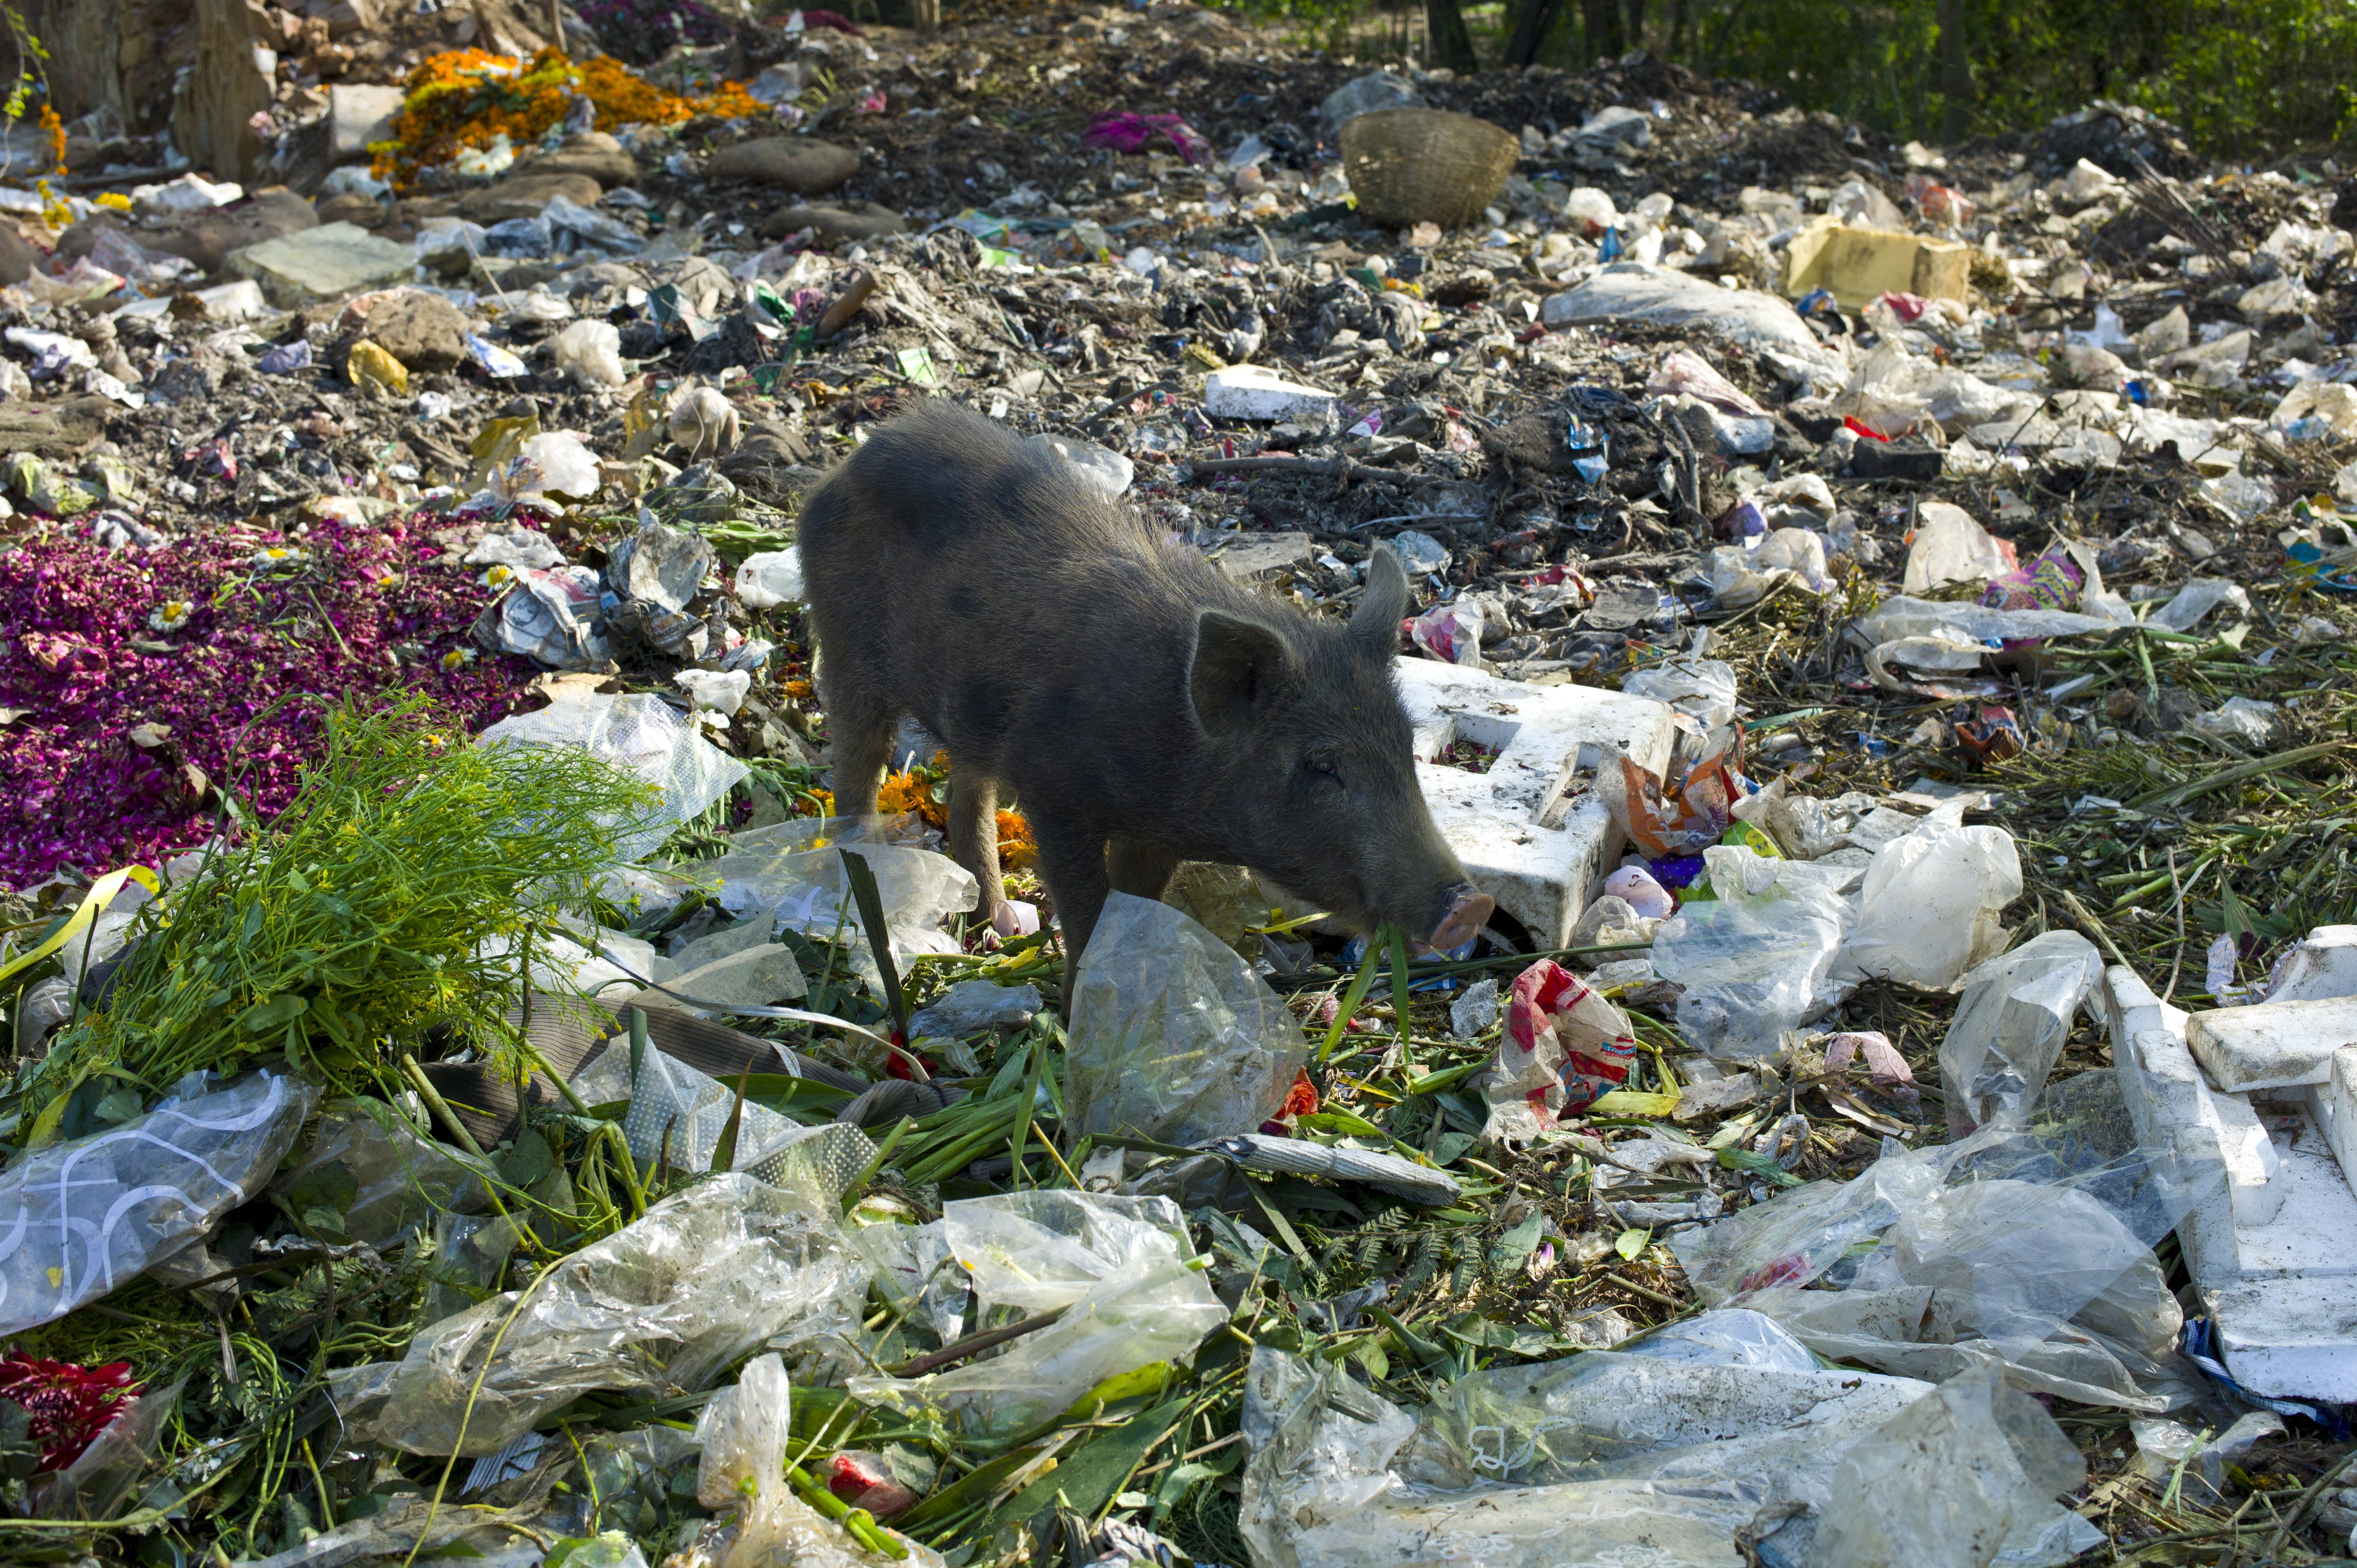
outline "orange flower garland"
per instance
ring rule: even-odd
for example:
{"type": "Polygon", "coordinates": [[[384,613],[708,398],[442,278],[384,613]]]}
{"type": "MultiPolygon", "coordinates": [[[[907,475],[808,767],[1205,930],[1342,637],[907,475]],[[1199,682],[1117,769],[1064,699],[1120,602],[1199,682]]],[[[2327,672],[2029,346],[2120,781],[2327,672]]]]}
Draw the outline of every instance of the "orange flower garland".
{"type": "Polygon", "coordinates": [[[423,169],[448,164],[467,148],[486,149],[503,134],[514,146],[526,146],[563,123],[576,95],[587,98],[595,107],[595,128],[609,131],[627,124],[672,125],[701,114],[733,119],[769,113],[736,82],[724,82],[707,97],[683,97],[669,93],[638,77],[608,56],[575,65],[554,49],[544,49],[526,66],[517,59],[468,48],[430,56],[409,76],[406,101],[393,123],[393,141],[372,145],[372,172],[404,191],[413,190],[423,169]]]}

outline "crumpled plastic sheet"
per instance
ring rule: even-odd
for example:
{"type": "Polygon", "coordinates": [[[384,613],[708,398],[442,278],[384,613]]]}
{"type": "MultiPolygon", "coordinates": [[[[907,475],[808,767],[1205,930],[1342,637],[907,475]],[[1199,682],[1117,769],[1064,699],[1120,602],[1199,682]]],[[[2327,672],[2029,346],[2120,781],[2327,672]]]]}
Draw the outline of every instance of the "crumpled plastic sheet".
{"type": "Polygon", "coordinates": [[[1917,1152],[1886,1142],[1882,1158],[1849,1183],[1813,1182],[1669,1241],[1701,1299],[1715,1305],[1743,1305],[1773,1316],[1818,1354],[1933,1380],[2001,1361],[2019,1386],[2088,1402],[2151,1412],[2193,1398],[2199,1385],[2170,1354],[2182,1316],[2149,1249],[2223,1178],[2218,1164],[2175,1150],[2137,1146],[2114,1075],[2093,1072],[2050,1090],[2025,1126],[1993,1126],[1951,1144],[1917,1152]]]}
{"type": "Polygon", "coordinates": [[[1971,514],[1950,503],[1925,502],[1920,506],[1917,523],[1910,538],[1901,586],[1903,594],[1919,595],[1953,581],[1984,582],[2017,570],[2017,555],[2010,542],[1994,538],[1971,514]]]}
{"type": "Polygon", "coordinates": [[[2190,632],[2201,620],[2223,604],[2246,618],[2252,613],[2248,595],[2241,585],[2222,578],[2196,578],[2187,583],[2174,596],[2150,613],[2149,623],[2180,633],[2190,632]]]}
{"type": "Polygon", "coordinates": [[[909,1037],[957,1038],[988,1027],[1022,1027],[1043,1007],[1043,998],[1034,984],[1005,987],[987,980],[971,980],[953,983],[942,995],[910,1015],[908,1026],[909,1037]]]}
{"type": "MultiPolygon", "coordinates": [[[[1663,1344],[1672,1352],[1700,1348],[1702,1359],[1618,1349],[1458,1379],[1417,1419],[1351,1380],[1341,1369],[1262,1347],[1250,1363],[1242,1425],[1249,1450],[1238,1526],[1258,1568],[1356,1568],[1459,1562],[1729,1568],[1747,1561],[1737,1538],[1760,1544],[1760,1562],[1797,1568],[1809,1557],[1771,1558],[1771,1548],[1809,1534],[1818,1514],[1839,1501],[1834,1478],[1844,1461],[1867,1456],[1880,1434],[1938,1392],[1918,1380],[1799,1366],[1754,1326],[1730,1325],[1726,1347],[1663,1344]]],[[[2048,1502],[2037,1527],[2002,1538],[2009,1564],[2059,1564],[2093,1534],[2048,1502]]]]}
{"type": "Polygon", "coordinates": [[[1864,875],[1856,925],[1839,957],[1845,976],[1892,979],[1923,991],[1953,990],[1967,971],[2000,953],[2008,937],[1999,920],[2004,908],[2021,895],[2024,882],[2013,835],[1996,826],[1961,826],[1961,806],[1943,806],[1912,832],[1877,849],[1864,875]]]}
{"type": "Polygon", "coordinates": [[[871,819],[866,824],[837,819],[802,820],[734,834],[729,851],[705,868],[721,878],[720,904],[737,917],[766,909],[778,926],[823,940],[838,934],[851,942],[850,966],[880,994],[882,981],[841,858],[844,848],[861,855],[873,874],[892,952],[903,974],[909,959],[920,953],[958,953],[959,942],[941,928],[944,918],[973,908],[979,887],[973,875],[948,856],[907,843],[891,819],[871,819]]]}
{"type": "MultiPolygon", "coordinates": [[[[1187,1266],[1194,1255],[1182,1211],[1167,1197],[1134,1198],[1057,1189],[951,1202],[931,1230],[973,1285],[978,1325],[1066,1308],[1056,1324],[1017,1339],[996,1355],[915,1380],[856,1375],[845,1384],[854,1398],[912,1413],[932,1407],[966,1433],[1004,1437],[1058,1413],[1109,1376],[1189,1353],[1229,1317],[1203,1274],[1187,1266]]],[[[929,1250],[920,1243],[916,1253],[921,1267],[929,1250]]]]}
{"type": "Polygon", "coordinates": [[[600,584],[598,575],[589,567],[559,565],[544,569],[529,568],[517,572],[514,587],[480,615],[469,633],[474,642],[489,650],[529,657],[549,669],[576,671],[603,668],[611,658],[611,650],[597,623],[600,584]]]}
{"type": "MultiPolygon", "coordinates": [[[[701,1451],[695,1488],[698,1503],[720,1515],[726,1526],[699,1539],[715,1568],[853,1568],[853,1564],[881,1568],[893,1560],[870,1552],[845,1530],[825,1520],[797,1495],[781,1472],[791,1451],[789,1380],[780,1357],[770,1352],[748,1362],[736,1384],[708,1402],[694,1429],[701,1451]]],[[[931,1549],[890,1532],[908,1551],[905,1568],[940,1568],[942,1560],[931,1549]]]]}
{"type": "Polygon", "coordinates": [[[2074,1016],[2102,978],[2104,961],[2093,944],[2074,930],[2048,931],[2016,950],[1986,961],[1964,977],[1963,994],[1941,1047],[1940,1066],[1951,1131],[1963,1132],[1981,1124],[2018,1120],[2027,1112],[2060,1056],[2074,1016]]]}
{"type": "Polygon", "coordinates": [[[1115,893],[1109,897],[1079,965],[1065,1067],[1066,1122],[1080,1133],[1132,1135],[1191,1145],[1258,1128],[1277,1113],[1307,1058],[1307,1042],[1288,1009],[1264,980],[1211,932],[1162,902],[1115,893]]]}
{"type": "Polygon", "coordinates": [[[111,1422],[68,1466],[34,1481],[31,1501],[35,1516],[52,1519],[109,1520],[117,1516],[137,1485],[150,1477],[160,1443],[188,1377],[185,1372],[170,1384],[147,1389],[120,1404],[111,1422]]]}
{"type": "Polygon", "coordinates": [[[498,721],[483,731],[477,744],[569,746],[587,751],[615,767],[636,774],[656,787],[660,796],[651,807],[617,824],[616,858],[633,861],[660,846],[678,825],[701,814],[749,773],[745,765],[711,744],[660,698],[649,694],[588,695],[498,721]]]}
{"type": "Polygon", "coordinates": [[[1746,847],[1715,845],[1703,852],[1714,899],[1690,901],[1656,930],[1652,958],[1658,977],[1680,985],[1675,1021],[1681,1036],[1713,1058],[1749,1058],[1774,1055],[1783,1034],[1840,1001],[1849,988],[1835,977],[1835,961],[1854,914],[1847,899],[1833,890],[1840,877],[1801,862],[1766,859],[1746,847]]]}
{"type": "Polygon", "coordinates": [[[290,1147],[318,1098],[317,1090],[290,1076],[256,1071],[213,1089],[202,1074],[191,1074],[151,1111],[110,1130],[32,1151],[0,1176],[0,1335],[12,1335],[48,1322],[99,1298],[201,1238],[221,1217],[258,1193],[290,1147]]]}
{"type": "Polygon", "coordinates": [[[700,1387],[721,1367],[764,1344],[785,1346],[856,1329],[873,1265],[847,1244],[833,1215],[740,1172],[717,1175],[657,1204],[637,1222],[554,1263],[523,1290],[507,1292],[423,1330],[391,1375],[386,1407],[373,1425],[376,1439],[411,1453],[480,1457],[499,1451],[552,1412],[593,1390],[644,1390],[655,1395],[700,1387]]]}
{"type": "Polygon", "coordinates": [[[1756,548],[1723,545],[1709,552],[1703,571],[1716,607],[1729,609],[1742,608],[1759,601],[1781,582],[1789,580],[1812,595],[1824,595],[1833,588],[1823,539],[1807,528],[1785,527],[1764,534],[1756,548]]]}
{"type": "Polygon", "coordinates": [[[748,1101],[739,1111],[735,1089],[651,1047],[643,1051],[634,1074],[628,1039],[617,1037],[576,1075],[573,1086],[587,1104],[629,1103],[622,1125],[634,1158],[643,1169],[665,1163],[673,1170],[708,1170],[733,1111],[740,1116],[732,1167],[770,1187],[794,1190],[813,1205],[840,1202],[845,1190],[875,1155],[875,1145],[860,1129],[845,1123],[809,1126],[748,1101]]]}
{"type": "Polygon", "coordinates": [[[346,1238],[382,1248],[440,1213],[479,1209],[487,1205],[493,1174],[487,1162],[418,1135],[391,1106],[380,1101],[353,1099],[330,1103],[320,1115],[310,1144],[291,1161],[274,1186],[283,1193],[328,1165],[339,1166],[356,1182],[356,1195],[341,1214],[346,1238]]]}
{"type": "Polygon", "coordinates": [[[1863,647],[1869,675],[1885,689],[1909,691],[1913,689],[1893,671],[1894,666],[1938,671],[1966,671],[1978,669],[1986,654],[2004,651],[2009,644],[2035,641],[2048,638],[2117,630],[2118,620],[2073,611],[2040,609],[1999,609],[1963,603],[1929,601],[1900,594],[1853,623],[1849,636],[1863,647]]]}
{"type": "Polygon", "coordinates": [[[1624,1080],[1637,1047],[1633,1029],[1621,1009],[1550,959],[1530,965],[1513,983],[1487,1092],[1490,1102],[1484,1141],[1527,1141],[1555,1127],[1560,1116],[1583,1111],[1624,1080]]]}
{"type": "Polygon", "coordinates": [[[1914,1568],[1983,1568],[1996,1561],[2020,1562],[2026,1548],[2042,1548],[2041,1560],[2060,1563],[2104,1541],[2103,1533],[2053,1500],[2085,1484],[2085,1461],[2049,1414],[2026,1394],[2007,1387],[1999,1369],[1986,1367],[1946,1382],[1846,1455],[1832,1477],[1833,1499],[1818,1520],[1809,1562],[1822,1568],[1879,1568],[1900,1563],[1914,1568]]]}

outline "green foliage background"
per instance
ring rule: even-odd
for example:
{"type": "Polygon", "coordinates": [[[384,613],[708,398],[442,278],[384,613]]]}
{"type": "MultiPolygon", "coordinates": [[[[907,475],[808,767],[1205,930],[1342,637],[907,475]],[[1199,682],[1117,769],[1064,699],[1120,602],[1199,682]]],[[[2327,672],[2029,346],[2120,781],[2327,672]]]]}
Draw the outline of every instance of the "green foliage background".
{"type": "MultiPolygon", "coordinates": [[[[2334,139],[2349,129],[2357,102],[2357,0],[1947,0],[1851,5],[1841,0],[1565,0],[1539,50],[1539,62],[1576,68],[1612,50],[1637,48],[1712,75],[1746,78],[1780,90],[1803,108],[1828,110],[1907,137],[1940,140],[1949,122],[1940,54],[1942,10],[1961,17],[1974,90],[1963,123],[1974,134],[2031,129],[2101,97],[2144,106],[2181,126],[2203,154],[2259,158],[2334,139]]],[[[1369,59],[1422,53],[1424,5],[1373,0],[1233,0],[1257,18],[1288,24],[1323,47],[1369,59]]],[[[1499,63],[1523,0],[1460,7],[1484,65],[1499,63]]]]}

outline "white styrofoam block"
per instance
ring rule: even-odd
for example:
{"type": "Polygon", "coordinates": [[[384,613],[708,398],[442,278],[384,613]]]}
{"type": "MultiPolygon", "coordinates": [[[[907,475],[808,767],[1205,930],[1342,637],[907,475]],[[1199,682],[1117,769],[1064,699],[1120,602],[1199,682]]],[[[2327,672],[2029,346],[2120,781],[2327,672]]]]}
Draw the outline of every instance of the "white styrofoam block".
{"type": "Polygon", "coordinates": [[[2272,1219],[2260,1225],[2243,1222],[2238,1213],[2233,1240],[2233,1257],[2244,1277],[2286,1276],[2357,1278],[2357,1193],[2353,1193],[2318,1123],[2301,1102],[2264,1101],[2255,1107],[2281,1164],[2271,1183],[2279,1193],[2272,1219]]]}
{"type": "Polygon", "coordinates": [[[2216,1326],[2222,1359],[2236,1380],[2251,1391],[2266,1397],[2328,1400],[2341,1403],[2357,1399],[2357,1293],[2345,1278],[2275,1278],[2240,1283],[2219,1289],[2201,1289],[2201,1299],[2216,1326]]]}
{"type": "Polygon", "coordinates": [[[2325,1082],[2335,1049],[2357,1042],[2357,997],[2287,1002],[2271,1001],[2251,1006],[2207,1011],[2191,1015],[2187,1030],[2188,1046],[2213,1085],[2235,1091],[2290,1088],[2325,1082]]]}
{"type": "Polygon", "coordinates": [[[2108,967],[2103,989],[2104,1015],[2108,1037],[2115,1042],[2129,1041],[2145,1030],[2160,1029],[2169,1031],[2183,1041],[2189,1014],[2162,1002],[2132,969],[2121,964],[2108,967]]]}
{"type": "Polygon", "coordinates": [[[2336,1050],[2330,1078],[2314,1092],[2311,1110],[2343,1174],[2352,1187],[2357,1187],[2357,1045],[2336,1050]]]}
{"type": "Polygon", "coordinates": [[[1655,700],[1575,685],[1536,686],[1504,681],[1472,669],[1430,660],[1403,659],[1396,665],[1402,697],[1415,728],[1418,779],[1437,825],[1479,886],[1521,923],[1539,947],[1562,947],[1600,880],[1617,863],[1621,838],[1593,789],[1594,769],[1608,757],[1622,753],[1658,774],[1667,766],[1676,734],[1671,708],[1655,700]],[[1479,774],[1431,761],[1447,746],[1459,740],[1501,748],[1488,771],[1479,774]]]}
{"type": "Polygon", "coordinates": [[[1265,422],[1321,417],[1338,400],[1338,395],[1297,383],[1260,366],[1247,365],[1230,366],[1211,372],[1206,379],[1205,411],[1210,416],[1265,422]]]}
{"type": "Polygon", "coordinates": [[[2288,953],[2281,983],[2268,993],[2267,1002],[2309,1001],[2357,996],[2357,925],[2333,925],[2316,928],[2288,953]]]}

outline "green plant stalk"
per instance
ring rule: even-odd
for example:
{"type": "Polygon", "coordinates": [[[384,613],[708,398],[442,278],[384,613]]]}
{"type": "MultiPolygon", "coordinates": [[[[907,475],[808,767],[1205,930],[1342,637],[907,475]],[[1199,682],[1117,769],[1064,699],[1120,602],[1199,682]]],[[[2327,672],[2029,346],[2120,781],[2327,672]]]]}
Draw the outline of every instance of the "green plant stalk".
{"type": "Polygon", "coordinates": [[[1376,944],[1370,941],[1359,971],[1347,988],[1318,1055],[1318,1060],[1321,1065],[1331,1056],[1346,1031],[1348,1024],[1364,1000],[1374,976],[1378,955],[1376,944]]]}
{"type": "Polygon", "coordinates": [[[868,1511],[852,1508],[799,1467],[788,1466],[784,1473],[797,1492],[819,1512],[841,1525],[868,1550],[899,1561],[907,1559],[909,1554],[907,1547],[881,1530],[868,1511]]]}

